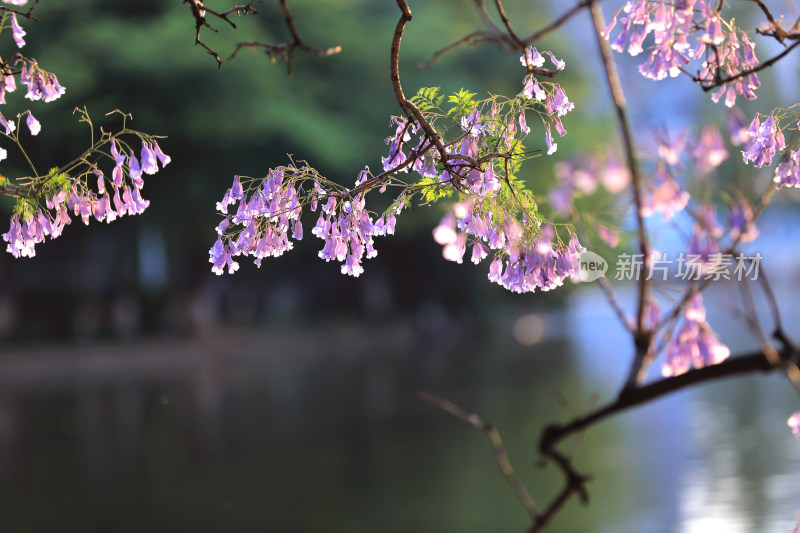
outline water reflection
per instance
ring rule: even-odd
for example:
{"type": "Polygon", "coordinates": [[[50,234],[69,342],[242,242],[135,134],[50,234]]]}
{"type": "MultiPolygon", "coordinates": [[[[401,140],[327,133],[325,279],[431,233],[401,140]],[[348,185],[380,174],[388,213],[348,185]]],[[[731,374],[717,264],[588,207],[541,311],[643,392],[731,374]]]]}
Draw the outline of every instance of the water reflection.
{"type": "MultiPolygon", "coordinates": [[[[587,408],[596,389],[608,400],[608,383],[586,371],[586,362],[572,354],[575,340],[542,336],[532,348],[515,341],[526,322],[537,332],[569,331],[562,314],[542,314],[513,328],[520,316],[498,316],[492,328],[461,327],[442,314],[438,332],[422,330],[412,320],[363,326],[346,322],[267,332],[218,330],[190,340],[6,351],[0,360],[0,505],[5,531],[227,531],[454,531],[524,531],[528,520],[500,475],[484,437],[413,398],[415,388],[429,389],[483,415],[500,427],[520,475],[538,499],[548,498],[562,481],[550,471],[535,468],[535,439],[542,425],[587,408]]],[[[776,378],[752,377],[702,388],[626,414],[589,432],[577,465],[595,476],[589,509],[572,502],[554,524],[551,531],[789,531],[800,505],[800,454],[782,422],[796,397],[776,378]]]]}

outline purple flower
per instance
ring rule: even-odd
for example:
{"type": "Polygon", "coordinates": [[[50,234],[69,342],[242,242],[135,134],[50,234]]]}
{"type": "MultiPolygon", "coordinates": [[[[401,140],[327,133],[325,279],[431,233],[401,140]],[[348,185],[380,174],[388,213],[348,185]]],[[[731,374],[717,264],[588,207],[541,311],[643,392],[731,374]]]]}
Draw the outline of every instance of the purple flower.
{"type": "Polygon", "coordinates": [[[19,24],[16,17],[16,13],[12,12],[11,15],[11,23],[13,38],[19,49],[25,46],[25,41],[23,38],[26,34],[26,33],[19,24]]]}
{"type": "Polygon", "coordinates": [[[223,274],[225,265],[228,265],[228,273],[231,274],[238,270],[239,264],[232,260],[231,254],[229,246],[223,245],[222,238],[218,237],[217,241],[210,251],[210,261],[212,264],[212,272],[218,275],[223,274]]]}
{"type": "Polygon", "coordinates": [[[728,219],[729,221],[731,238],[740,242],[750,242],[756,239],[759,235],[759,231],[754,222],[754,214],[752,208],[749,203],[744,200],[740,200],[731,205],[728,219]]]}
{"type": "Polygon", "coordinates": [[[146,143],[142,140],[141,160],[142,158],[142,171],[146,174],[150,175],[154,174],[158,171],[158,167],[155,153],[151,147],[146,143]]]}
{"type": "Polygon", "coordinates": [[[139,189],[143,186],[142,173],[138,159],[131,153],[128,160],[129,172],[129,176],[136,188],[139,189]]]}
{"type": "Polygon", "coordinates": [[[702,128],[699,140],[692,151],[692,155],[695,161],[695,168],[700,175],[705,175],[713,169],[717,167],[728,157],[728,153],[723,144],[722,136],[716,126],[712,125],[707,125],[702,128]]]}
{"type": "Polygon", "coordinates": [[[444,245],[442,252],[443,257],[447,260],[461,264],[466,250],[467,232],[459,232],[454,241],[444,245]]]}
{"type": "Polygon", "coordinates": [[[785,186],[797,188],[800,187],[800,151],[794,149],[776,168],[773,180],[776,184],[776,188],[780,189],[785,186]]]}
{"type": "Polygon", "coordinates": [[[119,153],[115,140],[116,139],[111,139],[111,154],[115,162],[115,167],[112,172],[112,180],[115,186],[118,188],[122,186],[123,178],[123,167],[126,158],[124,154],[119,153]]]}
{"type": "Polygon", "coordinates": [[[646,189],[643,190],[643,196],[642,215],[646,217],[651,216],[656,210],[664,216],[665,220],[670,220],[675,213],[684,209],[688,203],[690,196],[688,192],[681,190],[677,181],[667,174],[662,172],[657,172],[654,180],[654,184],[652,192],[646,189]]]}
{"type": "Polygon", "coordinates": [[[26,123],[30,131],[31,135],[36,136],[41,130],[41,125],[39,121],[35,118],[29,110],[27,112],[28,116],[26,120],[26,123]]]}
{"type": "Polygon", "coordinates": [[[163,153],[158,144],[154,139],[153,145],[153,149],[157,157],[161,163],[162,167],[164,167],[171,161],[171,157],[163,153]]]}
{"type": "Polygon", "coordinates": [[[525,134],[529,134],[531,130],[530,129],[527,125],[526,121],[525,112],[523,109],[520,113],[519,118],[520,131],[524,132],[525,134]]]}
{"type": "Polygon", "coordinates": [[[684,323],[667,347],[666,357],[662,372],[665,377],[673,376],[685,373],[692,367],[699,368],[719,363],[729,357],[730,353],[729,348],[720,342],[706,321],[706,313],[700,294],[696,293],[691,297],[684,314],[684,323]]]}
{"type": "Polygon", "coordinates": [[[2,125],[5,129],[5,134],[8,135],[16,129],[16,125],[14,121],[6,121],[5,117],[0,113],[0,125],[2,125]]]}
{"type": "Polygon", "coordinates": [[[750,138],[748,149],[742,152],[744,163],[752,162],[754,166],[759,167],[771,164],[773,158],[777,152],[785,148],[785,141],[782,131],[776,126],[773,114],[761,125],[758,116],[754,118],[748,131],[750,138]]]}
{"type": "Polygon", "coordinates": [[[548,155],[551,155],[556,152],[558,147],[557,143],[554,143],[551,133],[550,124],[545,122],[546,134],[546,144],[548,149],[547,152],[548,155]]]}
{"type": "Polygon", "coordinates": [[[737,108],[732,108],[728,114],[726,122],[730,135],[730,141],[735,146],[739,146],[750,141],[750,136],[748,132],[748,126],[745,116],[741,110],[737,108]]]}
{"type": "Polygon", "coordinates": [[[43,100],[47,103],[58,98],[65,92],[65,88],[59,84],[57,78],[54,74],[43,71],[37,65],[34,60],[30,65],[23,65],[20,75],[20,80],[22,84],[27,86],[28,90],[25,97],[30,100],[43,100]]]}
{"type": "Polygon", "coordinates": [[[556,68],[557,71],[563,70],[565,67],[565,62],[562,60],[558,60],[549,50],[544,53],[548,54],[556,68]]]}
{"type": "Polygon", "coordinates": [[[539,53],[535,47],[528,47],[520,58],[521,65],[527,68],[539,68],[543,66],[546,59],[539,53]]]}

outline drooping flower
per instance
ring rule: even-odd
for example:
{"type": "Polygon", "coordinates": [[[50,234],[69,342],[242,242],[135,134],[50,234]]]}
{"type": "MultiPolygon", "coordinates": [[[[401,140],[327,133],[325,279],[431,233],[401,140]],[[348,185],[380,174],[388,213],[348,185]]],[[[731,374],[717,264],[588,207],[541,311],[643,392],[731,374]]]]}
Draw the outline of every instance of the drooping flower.
{"type": "Polygon", "coordinates": [[[111,154],[115,162],[115,166],[112,172],[112,178],[114,185],[118,188],[122,186],[123,178],[123,166],[125,162],[126,156],[118,151],[115,139],[111,139],[111,154]]]}
{"type": "Polygon", "coordinates": [[[759,231],[754,222],[754,214],[752,208],[748,202],[742,199],[735,202],[731,205],[728,219],[730,228],[730,234],[731,238],[743,243],[750,242],[756,239],[759,235],[759,231]]]}
{"type": "Polygon", "coordinates": [[[800,150],[792,150],[788,156],[783,159],[777,166],[775,172],[773,180],[776,184],[777,189],[784,187],[792,187],[796,188],[800,187],[800,150]]]}
{"type": "Polygon", "coordinates": [[[40,100],[47,102],[53,101],[63,95],[65,91],[64,87],[60,85],[55,74],[40,69],[34,60],[28,64],[23,64],[20,74],[20,80],[22,84],[28,87],[25,98],[33,101],[40,100]]]}
{"type": "Polygon", "coordinates": [[[8,135],[16,129],[16,125],[14,121],[7,121],[4,116],[0,112],[0,123],[5,129],[5,134],[8,135]]]}
{"type": "Polygon", "coordinates": [[[545,139],[548,150],[546,154],[551,155],[556,152],[558,147],[557,143],[554,143],[551,133],[550,124],[545,122],[546,135],[545,139]]]}
{"type": "Polygon", "coordinates": [[[759,168],[764,165],[769,165],[777,152],[785,148],[785,141],[781,129],[777,127],[773,114],[769,114],[771,115],[761,124],[757,115],[753,120],[748,131],[750,141],[746,150],[742,151],[743,159],[745,163],[752,162],[754,166],[759,168]]]}
{"type": "Polygon", "coordinates": [[[17,20],[16,13],[11,12],[11,22],[12,32],[13,38],[18,48],[24,47],[26,43],[25,42],[24,37],[26,33],[19,24],[17,20]]]}
{"type": "Polygon", "coordinates": [[[142,171],[146,174],[150,175],[155,174],[158,170],[156,155],[152,148],[142,140],[141,160],[142,166],[142,171]]]}
{"type": "Polygon", "coordinates": [[[707,125],[702,128],[699,140],[692,150],[692,154],[695,164],[695,169],[700,176],[704,176],[717,167],[728,157],[728,153],[724,146],[722,138],[718,128],[713,125],[707,125]]]}
{"type": "Polygon", "coordinates": [[[689,301],[683,315],[683,324],[671,340],[667,347],[665,362],[662,368],[662,374],[667,377],[683,374],[693,367],[698,368],[720,363],[730,356],[730,349],[719,341],[711,328],[706,321],[706,312],[700,293],[695,293],[689,301]]]}
{"type": "Polygon", "coordinates": [[[162,167],[166,167],[167,163],[171,162],[171,157],[163,153],[158,143],[154,139],[153,144],[153,148],[155,153],[157,157],[161,163],[162,167]]]}
{"type": "Polygon", "coordinates": [[[41,130],[41,125],[39,121],[33,116],[29,109],[27,112],[26,126],[27,125],[30,131],[31,135],[36,136],[41,130]]]}
{"type": "Polygon", "coordinates": [[[641,212],[642,216],[647,217],[651,216],[656,211],[662,214],[666,220],[670,220],[675,213],[684,209],[688,203],[690,196],[688,192],[682,191],[677,181],[668,174],[662,171],[658,171],[654,178],[652,191],[645,189],[642,190],[642,207],[641,212]]]}

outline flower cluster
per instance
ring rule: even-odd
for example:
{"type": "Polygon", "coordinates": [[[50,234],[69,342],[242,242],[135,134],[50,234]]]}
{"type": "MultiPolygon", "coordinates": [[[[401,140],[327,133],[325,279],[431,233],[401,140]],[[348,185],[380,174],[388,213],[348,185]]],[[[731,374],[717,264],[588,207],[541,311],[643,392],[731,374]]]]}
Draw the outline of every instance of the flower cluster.
{"type": "Polygon", "coordinates": [[[364,271],[361,261],[366,253],[366,258],[373,258],[378,254],[374,247],[373,237],[394,233],[395,220],[394,213],[387,213],[375,222],[364,207],[365,202],[364,193],[360,193],[353,198],[340,203],[337,215],[337,201],[332,196],[322,209],[316,225],[312,230],[312,234],[325,241],[325,245],[318,255],[327,261],[334,259],[344,263],[341,268],[341,273],[357,277],[364,271]]]}
{"type": "Polygon", "coordinates": [[[714,125],[708,123],[701,130],[697,141],[691,141],[685,131],[672,140],[657,135],[657,148],[656,169],[650,184],[642,192],[642,215],[648,217],[657,212],[661,213],[666,220],[670,220],[676,213],[686,208],[690,199],[690,194],[682,189],[675,177],[675,173],[686,170],[680,161],[686,153],[693,172],[697,177],[705,177],[728,157],[719,129],[714,125]]]}
{"type": "Polygon", "coordinates": [[[692,60],[705,56],[697,80],[705,84],[716,84],[724,74],[733,81],[721,84],[720,89],[711,95],[715,104],[725,93],[725,105],[730,108],[735,104],[736,96],[740,94],[751,100],[756,97],[754,91],[760,84],[755,73],[740,75],[754,68],[759,63],[754,51],[755,46],[742,31],[720,17],[719,11],[713,8],[710,0],[684,0],[672,3],[649,0],[629,0],[614,16],[602,35],[608,40],[619,19],[621,29],[611,44],[611,48],[619,52],[626,50],[633,57],[645,51],[644,46],[645,39],[652,34],[652,43],[648,48],[649,55],[647,61],[639,67],[639,72],[645,77],[655,80],[678,76],[692,60]],[[689,43],[689,37],[698,33],[695,44],[689,43]]]}
{"type": "Polygon", "coordinates": [[[461,264],[468,245],[472,245],[471,262],[478,264],[494,250],[494,258],[490,266],[489,279],[516,293],[533,292],[538,288],[545,291],[561,286],[566,276],[578,282],[580,254],[586,250],[579,243],[576,235],[571,233],[569,244],[565,246],[560,240],[553,242],[557,237],[552,225],[545,225],[532,239],[517,222],[507,213],[498,214],[473,199],[457,203],[433,231],[434,240],[443,247],[443,257],[461,264]]]}
{"type": "Polygon", "coordinates": [[[527,245],[520,240],[509,240],[505,248],[509,256],[505,261],[502,255],[496,256],[490,267],[489,279],[511,291],[519,293],[532,292],[537,288],[547,291],[562,285],[564,280],[569,277],[575,282],[579,281],[580,256],[586,249],[579,244],[576,234],[571,233],[568,245],[553,242],[553,231],[547,227],[527,245]]]}
{"type": "Polygon", "coordinates": [[[778,164],[776,168],[773,180],[778,188],[787,187],[800,188],[800,150],[792,150],[785,159],[778,164]]]}
{"type": "Polygon", "coordinates": [[[157,143],[142,141],[141,166],[132,151],[127,156],[119,150],[113,137],[111,141],[111,153],[115,163],[111,181],[96,167],[75,179],[53,172],[40,180],[36,187],[50,192],[44,193],[45,205],[41,207],[36,197],[24,197],[18,203],[17,208],[11,218],[9,231],[1,236],[8,244],[6,250],[15,257],[35,257],[35,245],[43,242],[47,236],[53,239],[61,235],[64,226],[71,223],[70,211],[88,225],[91,218],[109,223],[127,214],[132,215],[141,213],[149,206],[149,201],[142,199],[140,191],[143,185],[142,173],[153,174],[158,170],[157,158],[164,167],[171,159],[163,153],[157,143]],[[96,178],[96,192],[89,189],[87,182],[90,176],[96,178]],[[123,179],[127,172],[130,184],[123,179]]]}
{"type": "MultiPolygon", "coordinates": [[[[351,190],[324,179],[313,168],[289,166],[274,170],[258,184],[249,178],[245,187],[238,176],[217,207],[226,217],[217,229],[218,237],[209,254],[214,273],[235,272],[239,264],[233,259],[240,255],[253,255],[258,266],[263,257],[279,255],[293,247],[288,235],[291,230],[294,240],[302,239],[301,215],[304,208],[321,211],[311,233],[326,242],[318,255],[327,261],[339,260],[342,273],[358,277],[363,271],[362,260],[376,256],[374,237],[393,234],[397,217],[407,202],[419,194],[427,204],[446,197],[459,196],[457,207],[434,232],[446,259],[461,262],[468,246],[472,246],[472,259],[476,264],[494,250],[490,277],[517,293],[560,286],[566,276],[577,276],[579,255],[583,249],[572,234],[569,245],[553,241],[553,228],[542,230],[543,222],[532,195],[515,175],[522,161],[530,157],[521,144],[530,131],[525,111],[537,112],[545,127],[545,143],[549,154],[557,150],[550,131],[553,125],[562,137],[567,133],[560,119],[575,107],[558,84],[535,80],[546,59],[534,48],[527,49],[520,60],[527,70],[521,93],[512,99],[494,96],[482,101],[473,100],[474,94],[462,90],[449,98],[450,109],[442,109],[444,98],[436,88],[423,88],[409,101],[424,118],[391,117],[392,134],[385,140],[389,153],[381,159],[383,172],[375,177],[365,167],[351,190]],[[382,193],[390,183],[404,189],[380,217],[366,209],[366,193],[378,187],[382,193]],[[397,173],[418,173],[419,181],[396,179],[397,173]],[[227,212],[230,204],[238,204],[234,215],[227,212]]],[[[545,52],[558,71],[565,67],[551,52],[545,52]]]]}
{"type": "Polygon", "coordinates": [[[716,46],[709,46],[709,52],[698,77],[701,81],[709,84],[715,83],[724,72],[728,79],[733,80],[722,84],[718,90],[711,95],[712,100],[716,103],[725,95],[724,105],[729,108],[735,105],[737,95],[743,96],[749,100],[755,99],[756,95],[754,91],[760,87],[760,82],[755,72],[744,75],[741,74],[751,71],[758,65],[758,60],[755,54],[755,45],[747,36],[745,31],[735,29],[725,34],[724,41],[716,46]]]}
{"type": "Polygon", "coordinates": [[[772,113],[762,124],[757,114],[752,121],[748,130],[749,141],[746,146],[746,150],[742,151],[743,159],[745,163],[751,162],[756,167],[761,167],[764,165],[770,165],[777,152],[785,148],[786,145],[783,133],[776,123],[774,115],[772,113]]]}
{"type": "MultiPolygon", "coordinates": [[[[550,90],[546,91],[534,75],[537,69],[542,68],[545,62],[544,56],[534,47],[528,47],[520,58],[521,63],[529,73],[523,78],[523,89],[521,94],[529,100],[534,99],[544,104],[546,114],[561,137],[567,133],[560,118],[574,109],[574,103],[570,101],[564,91],[558,83],[552,84],[550,90]]],[[[547,152],[549,156],[557,150],[557,143],[553,142],[550,122],[545,122],[547,152]]],[[[546,51],[557,71],[564,70],[565,62],[556,58],[552,52],[546,51]]],[[[520,129],[527,134],[531,131],[526,125],[524,113],[520,115],[520,129]]]]}
{"type": "Polygon", "coordinates": [[[217,227],[218,239],[210,251],[211,270],[218,275],[222,274],[227,264],[229,274],[235,272],[239,266],[233,257],[241,255],[252,256],[256,265],[260,266],[262,258],[271,256],[276,257],[293,248],[293,244],[289,239],[289,230],[297,241],[302,239],[302,226],[300,222],[301,207],[297,189],[290,180],[285,180],[286,173],[291,177],[296,169],[292,166],[273,168],[258,186],[251,184],[248,191],[244,191],[240,176],[235,176],[232,187],[227,190],[221,201],[217,203],[217,210],[227,216],[217,227]],[[231,225],[241,226],[239,234],[226,233],[231,225]],[[236,211],[229,215],[228,207],[232,205],[236,211]]]}
{"type": "MultiPolygon", "coordinates": [[[[59,84],[58,80],[55,74],[41,69],[36,61],[34,60],[26,63],[23,61],[20,73],[20,83],[28,88],[25,97],[31,101],[42,100],[45,102],[50,102],[59,98],[65,92],[65,88],[59,84]]],[[[10,91],[6,82],[6,91],[10,91]]],[[[8,76],[5,81],[8,82],[8,76]]]]}
{"type": "MultiPolygon", "coordinates": [[[[273,169],[260,182],[246,177],[246,189],[240,176],[235,176],[232,187],[227,190],[221,202],[217,202],[217,210],[226,216],[217,228],[218,238],[210,252],[212,271],[220,276],[227,265],[228,273],[234,273],[240,265],[232,258],[239,256],[251,256],[259,268],[263,257],[279,257],[294,246],[289,236],[298,241],[304,237],[301,219],[303,207],[308,205],[311,211],[321,210],[312,234],[326,242],[319,256],[327,261],[335,259],[343,263],[342,273],[357,277],[364,271],[361,262],[364,256],[371,258],[377,255],[372,237],[394,233],[395,219],[394,214],[400,212],[402,204],[375,221],[364,207],[365,201],[363,192],[348,197],[347,191],[330,192],[320,184],[322,180],[311,167],[290,165],[273,169]],[[309,191],[303,191],[303,184],[312,183],[309,191]],[[236,211],[229,214],[228,209],[232,204],[236,211]]],[[[356,185],[361,185],[368,175],[368,168],[359,174],[356,185]]]]}
{"type": "Polygon", "coordinates": [[[619,193],[627,187],[630,181],[630,173],[611,149],[606,149],[604,154],[591,153],[581,157],[574,157],[570,160],[560,161],[553,165],[553,171],[557,180],[557,185],[548,192],[548,204],[558,216],[569,216],[573,211],[573,200],[580,195],[589,195],[595,192],[599,183],[609,192],[613,194],[619,193]]]}
{"type": "MultiPolygon", "coordinates": [[[[11,219],[9,231],[3,235],[7,251],[15,257],[34,257],[36,244],[60,236],[65,225],[70,224],[70,211],[87,225],[92,217],[98,221],[110,222],[121,216],[142,213],[150,203],[142,198],[143,174],[153,174],[158,171],[158,160],[163,167],[170,161],[152,137],[132,130],[123,129],[125,135],[137,135],[142,143],[140,161],[129,146],[119,147],[122,134],[112,135],[103,133],[99,141],[67,167],[52,170],[47,175],[22,178],[16,183],[1,175],[0,184],[7,195],[18,197],[11,219]],[[98,155],[110,157],[114,162],[111,179],[107,179],[94,159],[98,155]],[[101,152],[101,148],[110,143],[110,153],[101,152]],[[96,178],[96,188],[89,187],[89,181],[96,178]]],[[[28,88],[24,98],[32,101],[52,102],[64,94],[65,89],[58,81],[56,75],[41,68],[35,59],[29,59],[17,53],[3,67],[0,77],[0,105],[6,104],[6,94],[14,92],[20,84],[28,88]]],[[[19,125],[23,118],[31,135],[37,135],[43,127],[29,109],[16,115],[16,120],[7,120],[0,112],[0,134],[11,140],[28,159],[20,141],[19,125]]],[[[25,46],[25,31],[20,27],[15,11],[5,11],[2,22],[10,22],[12,36],[18,48],[25,46]]],[[[92,123],[85,109],[79,110],[82,122],[92,123]]],[[[2,0],[6,4],[24,5],[28,0],[2,0]]],[[[7,158],[7,151],[0,147],[0,160],[7,158]]]]}
{"type": "Polygon", "coordinates": [[[683,374],[693,367],[698,368],[720,363],[730,356],[730,349],[719,341],[706,320],[706,311],[700,294],[696,293],[690,299],[683,315],[683,324],[679,329],[667,348],[665,361],[662,370],[662,374],[667,377],[683,374]]]}

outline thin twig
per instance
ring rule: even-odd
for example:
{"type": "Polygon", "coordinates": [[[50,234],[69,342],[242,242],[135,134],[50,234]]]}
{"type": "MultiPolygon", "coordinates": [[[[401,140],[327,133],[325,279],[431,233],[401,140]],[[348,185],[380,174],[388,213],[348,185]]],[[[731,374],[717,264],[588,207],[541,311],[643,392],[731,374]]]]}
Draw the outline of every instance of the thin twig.
{"type": "Polygon", "coordinates": [[[40,0],[35,0],[33,4],[29,8],[27,11],[23,11],[11,8],[4,6],[0,6],[0,11],[3,11],[16,14],[26,18],[26,19],[38,22],[41,20],[31,14],[37,6],[40,0]]]}
{"type": "Polygon", "coordinates": [[[294,76],[294,50],[299,49],[311,55],[319,57],[327,57],[341,52],[342,47],[338,45],[332,47],[317,49],[305,43],[300,34],[286,0],[280,0],[280,5],[285,23],[292,37],[291,41],[274,45],[268,43],[253,41],[239,42],[233,52],[228,58],[228,60],[233,59],[239,52],[242,48],[247,48],[253,51],[257,48],[263,48],[265,52],[273,62],[277,60],[287,63],[287,68],[289,77],[294,76]]]}
{"type": "Polygon", "coordinates": [[[532,498],[524,486],[515,475],[500,434],[496,427],[480,418],[477,414],[467,412],[451,402],[426,391],[421,390],[416,393],[417,397],[429,404],[442,410],[475,429],[486,434],[491,443],[496,459],[506,481],[514,491],[517,497],[532,519],[536,520],[539,516],[539,512],[532,498]]]}

